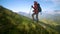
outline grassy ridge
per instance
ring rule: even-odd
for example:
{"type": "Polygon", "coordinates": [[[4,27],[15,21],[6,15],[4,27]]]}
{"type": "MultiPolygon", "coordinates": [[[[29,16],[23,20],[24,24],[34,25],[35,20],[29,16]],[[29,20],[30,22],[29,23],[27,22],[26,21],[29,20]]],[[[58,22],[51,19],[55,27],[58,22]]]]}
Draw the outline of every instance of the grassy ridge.
{"type": "Polygon", "coordinates": [[[30,19],[26,17],[13,12],[12,11],[1,6],[0,7],[0,33],[3,34],[58,34],[58,32],[54,31],[51,29],[52,30],[48,29],[48,30],[39,24],[37,23],[32,23],[34,22],[30,19]]]}

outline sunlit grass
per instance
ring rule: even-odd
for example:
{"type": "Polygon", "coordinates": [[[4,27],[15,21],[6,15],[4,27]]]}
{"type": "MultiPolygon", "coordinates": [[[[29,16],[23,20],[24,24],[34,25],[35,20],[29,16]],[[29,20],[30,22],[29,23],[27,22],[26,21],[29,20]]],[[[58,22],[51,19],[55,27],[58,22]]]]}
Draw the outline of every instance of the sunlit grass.
{"type": "Polygon", "coordinates": [[[42,19],[43,20],[39,20],[45,23],[46,24],[48,24],[52,26],[55,26],[60,25],[52,20],[42,19]]]}

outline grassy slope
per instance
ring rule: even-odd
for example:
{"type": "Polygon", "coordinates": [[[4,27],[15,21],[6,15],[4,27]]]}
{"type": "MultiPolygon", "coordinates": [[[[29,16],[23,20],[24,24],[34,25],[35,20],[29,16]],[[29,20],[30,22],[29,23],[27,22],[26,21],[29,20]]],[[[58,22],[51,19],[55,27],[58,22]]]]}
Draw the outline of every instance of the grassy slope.
{"type": "Polygon", "coordinates": [[[39,21],[42,21],[45,25],[48,24],[50,24],[46,26],[50,26],[49,27],[56,30],[60,33],[60,26],[59,22],[60,24],[59,20],[58,16],[56,17],[52,18],[54,17],[50,17],[50,19],[45,18],[39,21]],[[56,21],[53,20],[54,18],[55,20],[56,21]]]}
{"type": "MultiPolygon", "coordinates": [[[[0,7],[0,33],[3,34],[58,34],[58,32],[49,28],[45,28],[45,27],[41,25],[43,24],[33,23],[32,20],[26,17],[13,12],[12,11],[5,8],[1,6],[0,7]]],[[[40,23],[42,23],[41,21],[40,23]]]]}

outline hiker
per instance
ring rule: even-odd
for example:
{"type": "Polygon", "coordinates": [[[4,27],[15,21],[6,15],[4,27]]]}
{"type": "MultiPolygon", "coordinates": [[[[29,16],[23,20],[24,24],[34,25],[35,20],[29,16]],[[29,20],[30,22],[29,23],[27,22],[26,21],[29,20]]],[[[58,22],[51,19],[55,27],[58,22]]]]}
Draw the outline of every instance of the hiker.
{"type": "Polygon", "coordinates": [[[34,1],[34,6],[30,6],[34,9],[33,12],[32,16],[33,22],[35,20],[34,17],[35,14],[36,16],[36,22],[40,21],[38,19],[38,15],[40,11],[41,13],[41,9],[39,3],[36,2],[38,1],[34,1]]]}

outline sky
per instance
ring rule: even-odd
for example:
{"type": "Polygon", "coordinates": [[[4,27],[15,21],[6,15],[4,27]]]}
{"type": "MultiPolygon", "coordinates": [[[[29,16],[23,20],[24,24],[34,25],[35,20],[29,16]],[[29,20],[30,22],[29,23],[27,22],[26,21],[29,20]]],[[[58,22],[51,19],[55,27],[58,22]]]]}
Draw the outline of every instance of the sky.
{"type": "Polygon", "coordinates": [[[37,1],[40,5],[42,9],[43,13],[45,11],[58,10],[60,10],[60,0],[0,0],[0,5],[2,5],[2,6],[11,10],[15,12],[22,12],[29,13],[31,11],[32,11],[31,5],[32,6],[34,1],[37,1]]]}

